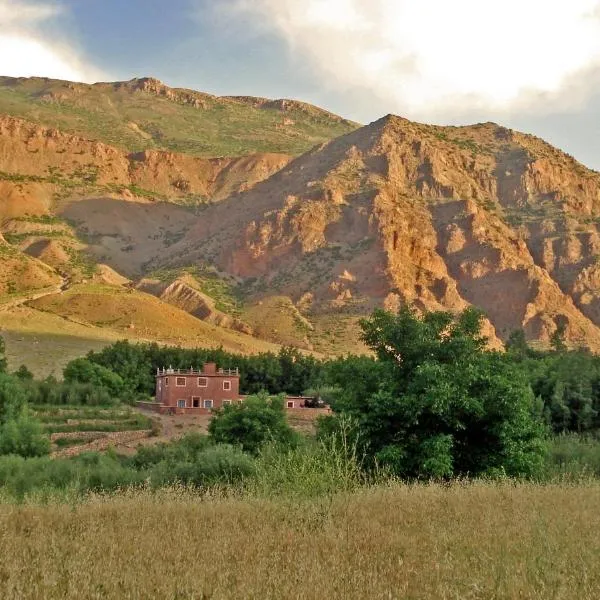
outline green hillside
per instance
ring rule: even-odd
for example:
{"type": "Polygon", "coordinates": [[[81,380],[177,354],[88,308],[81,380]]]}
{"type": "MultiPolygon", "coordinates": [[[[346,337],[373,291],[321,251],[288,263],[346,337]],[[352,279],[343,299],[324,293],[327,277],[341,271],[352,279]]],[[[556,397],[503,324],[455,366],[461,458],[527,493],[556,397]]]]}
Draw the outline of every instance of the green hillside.
{"type": "Polygon", "coordinates": [[[41,78],[20,78],[0,77],[0,114],[9,114],[90,139],[99,140],[132,152],[148,149],[170,150],[204,157],[244,155],[257,152],[274,152],[298,155],[316,145],[353,130],[358,125],[316,107],[296,101],[274,101],[258,98],[218,97],[189,90],[171,88],[152,78],[135,79],[125,82],[85,84],[41,78]]]}

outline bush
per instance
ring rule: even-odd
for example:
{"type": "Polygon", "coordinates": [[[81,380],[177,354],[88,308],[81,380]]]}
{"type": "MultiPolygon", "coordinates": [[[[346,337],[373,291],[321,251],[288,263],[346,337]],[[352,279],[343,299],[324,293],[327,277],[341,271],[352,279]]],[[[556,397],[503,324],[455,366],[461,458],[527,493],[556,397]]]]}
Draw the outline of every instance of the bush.
{"type": "Polygon", "coordinates": [[[215,413],[209,425],[209,434],[216,443],[223,443],[242,447],[244,451],[257,455],[262,446],[268,442],[276,442],[284,446],[292,446],[298,441],[298,436],[288,424],[284,404],[283,396],[271,398],[265,394],[259,394],[245,399],[243,403],[226,405],[215,413]]]}
{"type": "Polygon", "coordinates": [[[262,496],[315,497],[353,490],[366,481],[356,443],[348,433],[348,423],[344,423],[341,429],[316,441],[307,439],[294,448],[283,448],[276,444],[267,444],[261,451],[256,464],[256,475],[249,484],[250,490],[262,496]]]}
{"type": "Polygon", "coordinates": [[[71,383],[75,382],[80,383],[89,384],[97,389],[104,389],[114,398],[118,398],[122,396],[124,388],[123,380],[120,376],[104,366],[94,363],[85,358],[79,358],[70,362],[64,370],[63,376],[66,383],[71,383]]]}
{"type": "Polygon", "coordinates": [[[572,433],[556,435],[549,441],[547,450],[545,478],[551,480],[557,478],[573,480],[592,477],[600,477],[600,440],[590,435],[580,435],[572,433]]]}
{"type": "Polygon", "coordinates": [[[193,460],[178,461],[168,460],[163,460],[153,467],[150,472],[150,481],[154,486],[159,487],[174,483],[180,483],[197,487],[207,487],[219,485],[233,485],[254,474],[254,463],[252,458],[235,448],[225,445],[209,446],[195,455],[193,460]]]}
{"type": "Polygon", "coordinates": [[[14,372],[14,376],[23,381],[31,381],[34,379],[33,375],[29,369],[24,365],[21,365],[18,369],[18,370],[14,372]]]}
{"type": "Polygon", "coordinates": [[[27,414],[21,414],[17,418],[9,420],[0,426],[0,454],[13,454],[25,457],[31,457],[42,456],[48,454],[50,449],[50,442],[48,438],[42,434],[41,426],[39,422],[30,418],[27,414]]]}

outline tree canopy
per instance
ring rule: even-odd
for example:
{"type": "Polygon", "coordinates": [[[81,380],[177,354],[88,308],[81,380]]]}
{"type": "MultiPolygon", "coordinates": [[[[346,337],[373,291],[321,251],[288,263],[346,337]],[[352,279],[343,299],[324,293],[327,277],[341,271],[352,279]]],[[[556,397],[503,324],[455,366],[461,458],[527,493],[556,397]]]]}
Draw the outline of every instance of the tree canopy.
{"type": "MultiPolygon", "coordinates": [[[[336,383],[342,387],[342,397],[337,406],[339,411],[350,414],[357,422],[363,448],[372,461],[403,477],[420,478],[506,473],[517,476],[534,473],[542,461],[544,428],[536,411],[533,393],[521,370],[506,355],[486,350],[486,340],[481,334],[481,313],[469,308],[457,316],[447,312],[432,312],[420,316],[408,306],[394,314],[379,310],[361,322],[364,340],[375,353],[378,360],[371,376],[360,377],[359,392],[354,388],[357,378],[339,379],[336,383]]],[[[370,363],[355,361],[364,374],[370,363]]]]}

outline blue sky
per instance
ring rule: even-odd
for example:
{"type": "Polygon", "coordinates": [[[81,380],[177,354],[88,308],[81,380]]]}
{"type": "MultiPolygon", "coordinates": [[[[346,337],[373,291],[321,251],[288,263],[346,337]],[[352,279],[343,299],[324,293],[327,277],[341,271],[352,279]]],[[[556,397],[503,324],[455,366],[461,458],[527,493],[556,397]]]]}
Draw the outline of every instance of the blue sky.
{"type": "Polygon", "coordinates": [[[214,93],[298,98],[318,105],[365,124],[389,112],[429,123],[458,124],[491,120],[538,135],[563,148],[589,166],[600,168],[600,0],[510,0],[482,2],[471,0],[283,0],[0,0],[0,74],[15,76],[37,75],[89,81],[127,79],[151,74],[172,86],[188,87],[214,93]]]}

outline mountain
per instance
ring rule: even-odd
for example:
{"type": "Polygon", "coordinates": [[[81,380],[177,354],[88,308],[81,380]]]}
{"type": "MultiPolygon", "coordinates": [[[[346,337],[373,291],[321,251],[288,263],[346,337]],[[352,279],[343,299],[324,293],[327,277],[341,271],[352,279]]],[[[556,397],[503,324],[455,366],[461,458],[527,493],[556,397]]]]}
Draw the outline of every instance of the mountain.
{"type": "Polygon", "coordinates": [[[355,129],[358,125],[338,116],[308,104],[290,100],[272,100],[243,97],[219,97],[187,89],[171,88],[154,78],[147,77],[121,82],[86,84],[42,78],[20,78],[0,77],[0,113],[13,116],[91,140],[100,141],[125,151],[162,150],[183,153],[201,157],[240,156],[257,153],[279,153],[296,155],[308,150],[314,145],[355,129]]]}
{"type": "Polygon", "coordinates": [[[27,319],[28,332],[65,318],[77,336],[83,331],[188,344],[219,344],[247,351],[268,347],[268,341],[329,353],[357,350],[358,319],[380,305],[392,309],[407,301],[422,309],[460,310],[472,304],[485,310],[486,332],[496,346],[516,328],[523,328],[529,340],[546,345],[557,328],[564,329],[567,343],[600,349],[600,175],[540,139],[490,123],[459,127],[430,126],[389,115],[363,128],[320,109],[294,101],[239,97],[220,98],[188,90],[172,89],[152,78],[88,85],[40,79],[0,79],[0,150],[0,250],[11,258],[0,271],[0,323],[6,329],[27,319]],[[21,268],[32,274],[23,288],[15,287],[21,268]]]}
{"type": "Polygon", "coordinates": [[[438,127],[416,124],[391,115],[306,153],[251,190],[233,196],[204,213],[173,248],[150,264],[173,267],[201,259],[245,281],[249,299],[261,299],[274,295],[289,297],[304,316],[329,314],[362,315],[376,306],[394,307],[409,301],[423,308],[459,310],[471,304],[483,308],[499,339],[506,339],[512,330],[523,327],[529,339],[547,342],[557,327],[565,327],[567,341],[600,348],[600,268],[597,263],[600,249],[600,176],[541,140],[489,123],[465,127],[438,127]]]}

